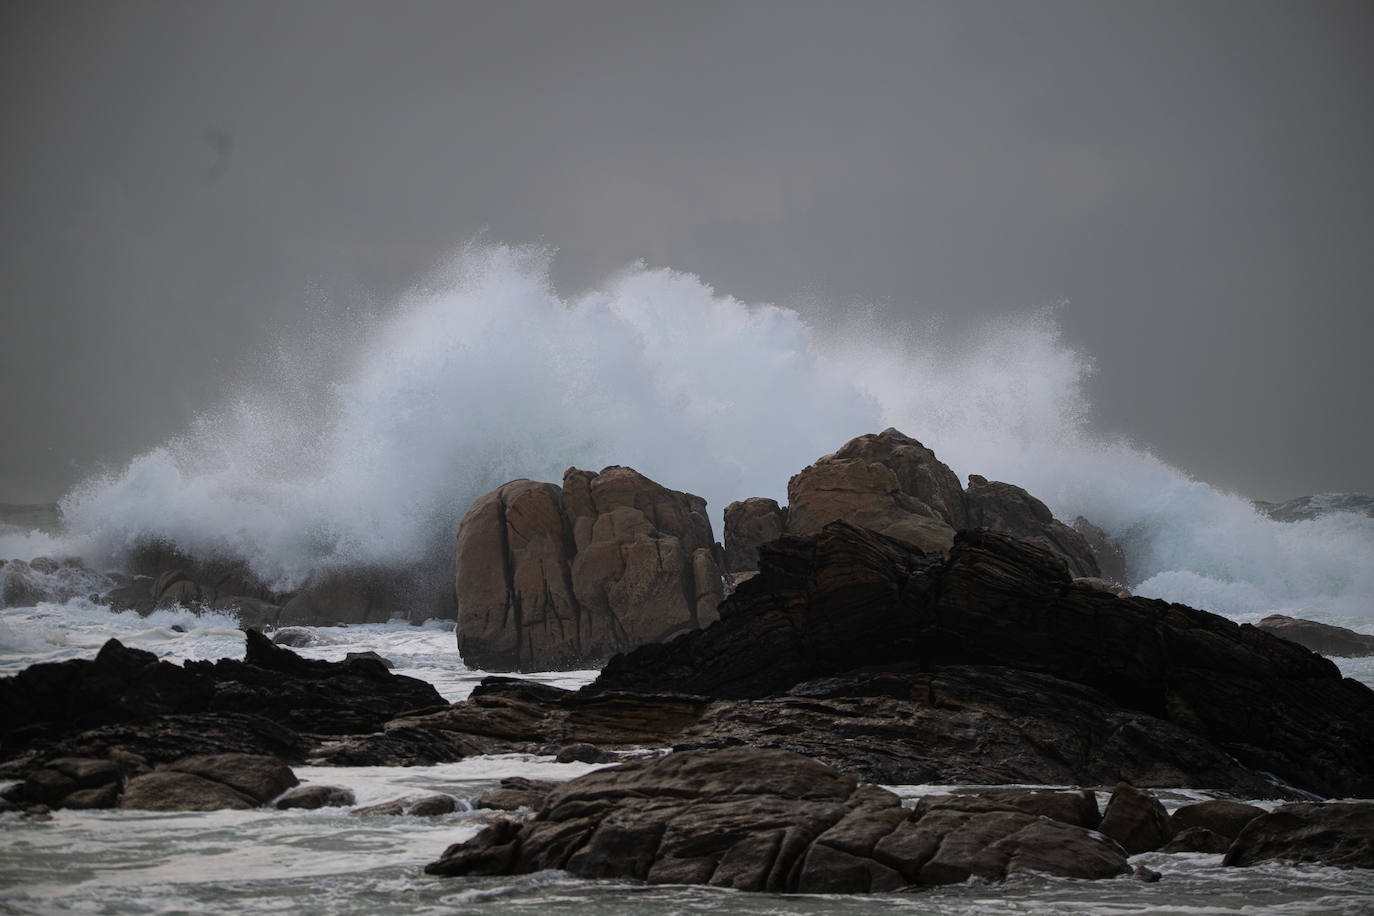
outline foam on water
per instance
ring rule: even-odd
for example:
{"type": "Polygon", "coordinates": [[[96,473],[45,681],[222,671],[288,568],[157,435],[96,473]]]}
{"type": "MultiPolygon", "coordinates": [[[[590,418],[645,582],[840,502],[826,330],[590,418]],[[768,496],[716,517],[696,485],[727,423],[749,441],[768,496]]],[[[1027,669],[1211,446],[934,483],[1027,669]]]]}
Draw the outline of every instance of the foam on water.
{"type": "Polygon", "coordinates": [[[549,284],[547,251],[473,244],[384,316],[355,319],[338,330],[284,344],[280,360],[182,435],[141,455],[123,469],[85,481],[62,501],[68,538],[0,532],[0,556],[78,553],[97,563],[114,563],[141,539],[164,537],[192,554],[237,556],[278,588],[294,588],[316,571],[336,566],[405,564],[450,554],[457,524],[474,497],[516,476],[559,481],[565,468],[628,464],[667,485],[706,496],[717,524],[727,502],[756,494],[784,500],[788,476],[856,435],[893,425],[926,443],[961,476],[976,473],[1026,486],[1066,521],[1082,513],[1125,544],[1135,591],[1239,616],[1278,610],[1365,628],[1374,623],[1374,519],[1349,512],[1288,524],[1268,520],[1242,498],[1196,481],[1137,446],[1093,434],[1084,388],[1092,361],[1064,343],[1053,311],[1007,318],[962,335],[932,329],[902,338],[857,321],[814,330],[790,309],[741,303],[687,274],[634,266],[577,299],[561,298],[549,284]]]}

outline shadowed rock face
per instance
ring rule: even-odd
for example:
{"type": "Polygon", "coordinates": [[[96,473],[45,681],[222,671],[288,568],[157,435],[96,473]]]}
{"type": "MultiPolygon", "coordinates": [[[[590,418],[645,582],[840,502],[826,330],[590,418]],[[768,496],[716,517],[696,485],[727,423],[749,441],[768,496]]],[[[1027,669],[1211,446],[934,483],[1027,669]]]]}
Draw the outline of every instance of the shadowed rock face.
{"type": "Polygon", "coordinates": [[[493,670],[543,670],[592,666],[642,643],[662,640],[713,622],[722,596],[721,575],[703,499],[662,487],[629,468],[610,467],[597,474],[569,468],[562,487],[525,480],[513,481],[477,500],[464,518],[458,534],[456,585],[459,614],[458,649],[466,665],[493,670]]]}
{"type": "MultiPolygon", "coordinates": [[[[1365,796],[1374,792],[1374,691],[1342,678],[1333,664],[1299,646],[1202,611],[1143,598],[1123,598],[1071,582],[1062,559],[1023,541],[987,531],[963,532],[946,560],[922,553],[894,539],[837,522],[811,538],[786,537],[761,549],[761,573],[743,584],[721,608],[721,621],[711,628],[614,658],[587,692],[679,693],[755,700],[787,692],[800,683],[859,669],[896,665],[937,673],[948,666],[998,667],[1089,688],[1117,709],[1160,719],[1207,742],[1251,768],[1274,773],[1293,784],[1328,796],[1365,796]]],[[[990,680],[993,696],[1015,684],[1015,677],[990,680]]]]}
{"type": "Polygon", "coordinates": [[[1023,868],[1080,879],[1112,877],[1127,871],[1124,852],[1114,843],[1080,825],[1081,798],[1068,804],[1009,798],[968,805],[933,803],[908,811],[894,794],[873,786],[858,787],[854,779],[804,757],[780,751],[738,748],[715,751],[687,751],[591,773],[552,790],[532,820],[501,822],[467,843],[452,846],[425,871],[438,875],[517,874],[559,868],[582,877],[628,877],[655,883],[690,883],[757,891],[815,893],[879,892],[914,884],[958,883],[973,876],[994,881],[1023,868]],[[1060,810],[1070,813],[1068,821],[1054,819],[1060,810]]]}

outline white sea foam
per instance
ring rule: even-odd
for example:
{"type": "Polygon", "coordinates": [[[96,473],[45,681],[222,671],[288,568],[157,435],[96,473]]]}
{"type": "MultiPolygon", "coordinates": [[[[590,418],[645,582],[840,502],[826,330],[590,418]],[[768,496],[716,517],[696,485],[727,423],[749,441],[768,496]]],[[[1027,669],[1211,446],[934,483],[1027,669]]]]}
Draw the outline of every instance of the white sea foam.
{"type": "Polygon", "coordinates": [[[1291,524],[1269,521],[1242,499],[1199,482],[1128,442],[1104,440],[1090,430],[1084,386],[1092,361],[1063,342],[1053,311],[1003,319],[961,336],[934,327],[924,335],[897,338],[858,322],[813,330],[789,309],[740,303],[689,275],[634,266],[574,300],[560,298],[548,284],[547,252],[474,244],[382,318],[359,319],[336,333],[284,345],[281,361],[179,437],[141,455],[122,470],[84,482],[61,502],[71,534],[63,544],[10,534],[0,553],[66,552],[110,563],[143,538],[165,537],[191,553],[237,555],[279,588],[294,587],[322,568],[360,564],[392,565],[449,553],[458,521],[474,497],[515,476],[560,481],[564,468],[628,464],[667,485],[705,495],[716,515],[731,500],[759,494],[784,500],[788,476],[853,436],[892,425],[924,441],[961,476],[974,472],[1023,485],[1068,521],[1082,513],[1124,543],[1135,591],[1239,616],[1277,610],[1361,626],[1374,625],[1374,519],[1347,513],[1291,524]]]}

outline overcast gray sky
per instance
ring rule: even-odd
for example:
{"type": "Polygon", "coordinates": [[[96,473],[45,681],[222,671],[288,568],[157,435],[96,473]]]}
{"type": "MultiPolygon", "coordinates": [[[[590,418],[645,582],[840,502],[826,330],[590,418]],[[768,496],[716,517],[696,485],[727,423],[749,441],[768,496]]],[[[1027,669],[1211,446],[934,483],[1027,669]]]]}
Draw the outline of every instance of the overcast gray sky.
{"type": "Polygon", "coordinates": [[[636,259],[698,273],[719,290],[753,302],[876,302],[895,326],[939,313],[954,323],[1059,301],[1067,338],[1098,360],[1093,387],[1099,429],[1125,433],[1193,474],[1267,500],[1332,489],[1374,490],[1371,333],[1374,329],[1374,4],[1366,2],[762,2],[330,3],[8,1],[0,11],[0,385],[0,501],[50,500],[101,461],[118,463],[180,429],[317,297],[385,300],[479,229],[498,241],[557,245],[554,280],[569,293],[636,259]]]}

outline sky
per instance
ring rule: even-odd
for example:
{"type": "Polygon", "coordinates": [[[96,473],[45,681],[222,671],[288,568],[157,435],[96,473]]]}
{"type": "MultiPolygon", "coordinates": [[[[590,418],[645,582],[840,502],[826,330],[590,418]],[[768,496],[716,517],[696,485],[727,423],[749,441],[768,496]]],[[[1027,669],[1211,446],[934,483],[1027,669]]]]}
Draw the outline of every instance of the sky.
{"type": "Polygon", "coordinates": [[[1130,439],[1197,477],[1269,501],[1333,489],[1374,492],[1371,337],[1374,330],[1374,3],[1213,0],[1209,2],[582,2],[65,2],[10,0],[0,10],[0,489],[0,502],[52,501],[83,475],[124,462],[182,428],[325,300],[381,307],[468,238],[556,246],[553,281],[571,295],[635,260],[696,273],[723,294],[795,307],[818,326],[861,310],[896,333],[930,324],[970,328],[1008,313],[1054,307],[1068,342],[1094,358],[1094,428],[1130,439]]]}

